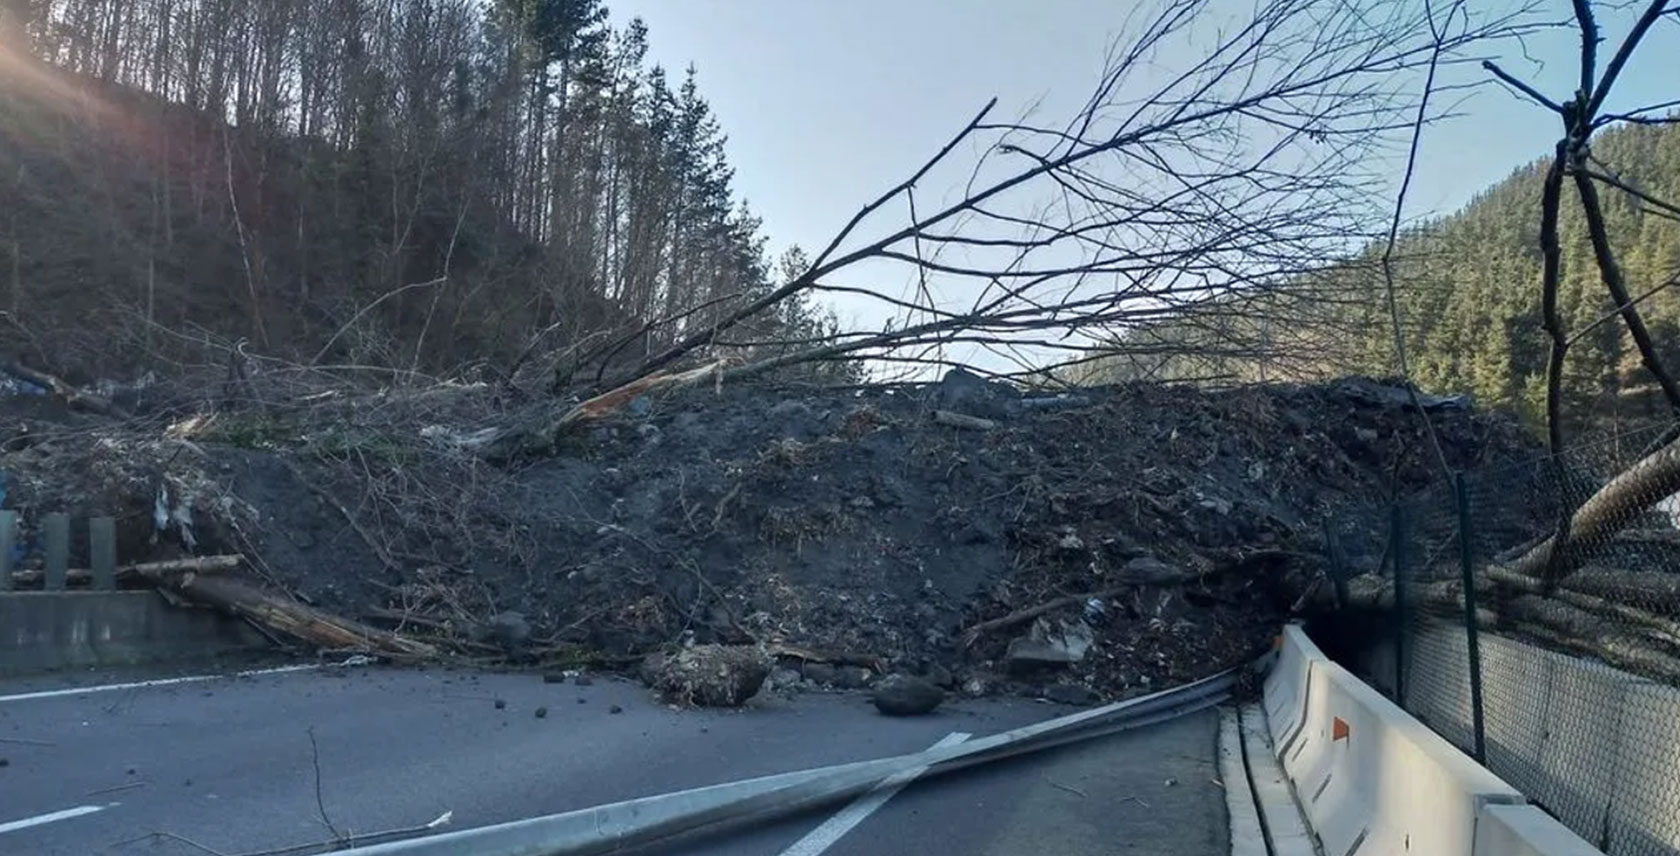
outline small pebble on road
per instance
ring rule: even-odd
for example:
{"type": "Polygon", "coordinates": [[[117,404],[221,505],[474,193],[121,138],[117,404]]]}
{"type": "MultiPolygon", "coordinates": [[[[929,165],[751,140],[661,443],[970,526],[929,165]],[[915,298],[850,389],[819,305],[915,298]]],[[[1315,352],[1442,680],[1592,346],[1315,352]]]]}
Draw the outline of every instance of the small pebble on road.
{"type": "Polygon", "coordinates": [[[535,718],[545,718],[548,713],[548,708],[545,706],[540,706],[535,709],[534,714],[535,718]]]}

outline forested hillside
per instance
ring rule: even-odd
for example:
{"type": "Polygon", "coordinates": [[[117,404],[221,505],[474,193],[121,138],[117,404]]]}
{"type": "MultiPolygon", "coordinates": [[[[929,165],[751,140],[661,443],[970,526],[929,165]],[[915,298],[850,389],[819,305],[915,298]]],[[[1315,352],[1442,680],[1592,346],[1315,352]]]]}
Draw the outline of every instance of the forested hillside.
{"type": "MultiPolygon", "coordinates": [[[[1470,392],[1483,402],[1517,407],[1536,421],[1541,416],[1549,341],[1541,326],[1539,204],[1545,163],[1538,161],[1519,168],[1456,213],[1408,230],[1396,246],[1397,297],[1413,380],[1429,390],[1470,392]]],[[[1322,272],[1316,289],[1293,289],[1290,306],[1271,296],[1252,306],[1233,305],[1233,317],[1194,322],[1177,321],[1168,328],[1135,331],[1135,338],[1206,341],[1214,356],[1106,366],[1110,375],[1153,373],[1170,377],[1214,376],[1223,380],[1296,377],[1355,371],[1381,375],[1395,371],[1394,342],[1386,305],[1380,261],[1384,245],[1374,243],[1358,256],[1322,272]],[[1317,296],[1309,306],[1302,294],[1317,296]]],[[[1620,319],[1608,317],[1614,308],[1595,264],[1581,210],[1571,196],[1561,208],[1562,267],[1558,302],[1569,336],[1575,337],[1565,367],[1566,412],[1604,419],[1635,419],[1657,414],[1661,402],[1620,319]]],[[[1607,229],[1634,298],[1653,292],[1639,304],[1658,348],[1671,361],[1680,359],[1680,287],[1662,287],[1680,275],[1680,221],[1615,189],[1602,191],[1607,229]]],[[[1658,200],[1680,200],[1680,125],[1633,125],[1602,134],[1593,147],[1597,167],[1658,200]]]]}
{"type": "MultiPolygon", "coordinates": [[[[1456,213],[1408,239],[1405,286],[1399,295],[1416,380],[1431,388],[1468,390],[1485,400],[1516,404],[1536,415],[1542,405],[1548,342],[1540,323],[1540,253],[1536,235],[1543,164],[1525,166],[1456,213]]],[[[1615,309],[1595,265],[1580,207],[1572,202],[1561,207],[1560,234],[1563,255],[1558,304],[1569,336],[1578,336],[1566,364],[1566,391],[1580,407],[1605,417],[1650,415],[1660,403],[1619,318],[1598,323],[1615,309]]],[[[1634,298],[1658,290],[1639,305],[1659,349],[1669,363],[1680,357],[1680,289],[1658,288],[1680,276],[1680,225],[1670,213],[1648,208],[1627,194],[1606,187],[1602,194],[1607,229],[1634,298]]],[[[1680,126],[1631,126],[1600,137],[1593,149],[1600,168],[1657,199],[1680,200],[1680,126]]],[[[1389,365],[1393,346],[1381,324],[1369,324],[1360,363],[1369,366],[1389,365]]]]}
{"type": "MultiPolygon", "coordinates": [[[[732,192],[724,134],[701,94],[693,68],[675,77],[646,61],[649,33],[638,20],[613,30],[600,0],[25,0],[0,4],[0,311],[6,352],[73,378],[132,375],[141,367],[200,362],[245,338],[251,351],[314,364],[362,364],[448,372],[472,365],[542,374],[530,356],[624,344],[624,358],[636,357],[774,285],[757,218],[732,192]],[[644,321],[687,316],[636,337],[644,321]]],[[[757,324],[805,334],[824,320],[797,300],[757,324]]]]}

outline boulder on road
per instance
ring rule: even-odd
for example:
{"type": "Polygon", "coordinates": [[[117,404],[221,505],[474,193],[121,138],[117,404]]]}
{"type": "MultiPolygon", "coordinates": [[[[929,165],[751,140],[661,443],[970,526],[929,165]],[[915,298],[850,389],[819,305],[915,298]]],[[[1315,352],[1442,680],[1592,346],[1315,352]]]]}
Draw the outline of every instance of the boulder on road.
{"type": "Polygon", "coordinates": [[[1011,667],[1019,670],[1045,666],[1065,666],[1081,661],[1093,643],[1094,633],[1090,626],[1081,620],[1051,622],[1043,617],[1035,621],[1027,634],[1010,641],[1005,658],[1011,667]]]}
{"type": "Polygon", "coordinates": [[[873,702],[882,713],[891,716],[908,716],[921,715],[931,712],[943,701],[945,692],[924,679],[902,674],[892,674],[878,682],[873,693],[873,702]]]}
{"type": "Polygon", "coordinates": [[[671,654],[653,654],[643,663],[642,677],[666,702],[718,707],[738,707],[757,693],[772,669],[773,661],[767,652],[753,646],[699,645],[671,654]]]}

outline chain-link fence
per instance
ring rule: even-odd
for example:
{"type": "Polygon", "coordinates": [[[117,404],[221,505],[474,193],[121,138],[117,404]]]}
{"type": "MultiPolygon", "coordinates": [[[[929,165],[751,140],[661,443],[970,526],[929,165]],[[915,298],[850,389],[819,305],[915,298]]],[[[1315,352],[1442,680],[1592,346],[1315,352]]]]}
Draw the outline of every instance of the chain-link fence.
{"type": "Polygon", "coordinates": [[[1366,626],[1362,635],[1382,642],[1365,648],[1361,665],[1368,679],[1416,716],[1612,856],[1680,855],[1680,445],[1666,431],[1648,430],[1576,447],[1563,456],[1461,474],[1429,490],[1392,503],[1337,514],[1324,530],[1336,596],[1366,626]]]}

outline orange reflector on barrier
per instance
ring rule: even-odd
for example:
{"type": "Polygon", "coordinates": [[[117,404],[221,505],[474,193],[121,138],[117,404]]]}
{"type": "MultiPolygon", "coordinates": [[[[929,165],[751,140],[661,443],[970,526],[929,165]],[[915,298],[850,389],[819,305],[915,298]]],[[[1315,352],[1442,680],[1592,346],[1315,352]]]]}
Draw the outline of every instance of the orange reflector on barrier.
{"type": "Polygon", "coordinates": [[[1332,728],[1332,738],[1333,742],[1349,738],[1350,730],[1346,721],[1339,717],[1333,717],[1332,728]]]}

